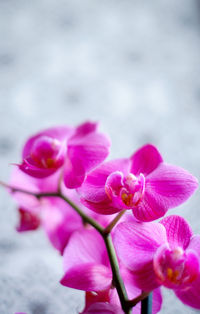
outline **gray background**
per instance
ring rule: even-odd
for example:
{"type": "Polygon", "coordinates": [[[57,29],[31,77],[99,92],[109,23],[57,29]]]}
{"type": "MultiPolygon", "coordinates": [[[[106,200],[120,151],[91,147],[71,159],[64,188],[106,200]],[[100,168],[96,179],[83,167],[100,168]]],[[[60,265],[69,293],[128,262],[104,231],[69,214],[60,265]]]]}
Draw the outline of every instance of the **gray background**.
{"type": "MultiPolygon", "coordinates": [[[[8,181],[11,167],[8,163],[19,162],[21,147],[28,136],[42,128],[59,124],[76,124],[88,119],[101,121],[101,129],[109,133],[112,140],[112,150],[111,157],[129,156],[135,149],[147,142],[151,142],[158,146],[166,161],[179,165],[189,170],[199,178],[200,170],[200,149],[199,145],[200,129],[200,65],[199,61],[200,43],[200,2],[196,0],[165,0],[161,1],[129,0],[73,0],[69,1],[57,0],[0,0],[0,175],[1,179],[8,181]]],[[[61,258],[48,242],[42,231],[18,235],[15,231],[17,216],[14,203],[1,188],[0,198],[0,314],[12,314],[16,311],[26,311],[30,314],[76,313],[82,308],[83,294],[61,286],[58,282],[62,274],[61,258]]],[[[189,220],[195,232],[200,232],[199,221],[200,199],[199,190],[186,204],[169,212],[182,215],[189,220]]],[[[163,288],[165,297],[161,313],[195,313],[192,309],[183,305],[174,297],[173,292],[163,288]]]]}

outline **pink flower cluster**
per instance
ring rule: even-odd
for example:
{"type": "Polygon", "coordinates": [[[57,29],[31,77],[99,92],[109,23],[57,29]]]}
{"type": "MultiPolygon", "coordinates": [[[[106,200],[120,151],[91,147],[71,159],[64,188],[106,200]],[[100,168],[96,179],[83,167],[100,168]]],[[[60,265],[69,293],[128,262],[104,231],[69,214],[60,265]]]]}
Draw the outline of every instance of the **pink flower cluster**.
{"type": "MultiPolygon", "coordinates": [[[[18,232],[33,230],[42,227],[52,245],[62,254],[64,271],[61,285],[85,291],[85,307],[81,314],[108,313],[119,314],[124,313],[113,277],[113,273],[107,248],[101,233],[96,230],[72,207],[74,203],[85,215],[98,223],[104,231],[108,229],[115,248],[119,265],[120,275],[124,283],[129,300],[135,299],[144,292],[153,292],[152,313],[157,313],[161,310],[162,297],[160,291],[160,286],[164,286],[173,290],[177,297],[184,303],[196,309],[200,309],[200,235],[194,235],[188,223],[181,217],[174,215],[163,218],[156,222],[152,222],[164,216],[170,208],[174,208],[187,200],[198,187],[197,179],[187,171],[179,167],[165,163],[161,155],[155,146],[148,144],[139,149],[129,158],[104,161],[109,154],[110,142],[106,135],[99,132],[97,124],[92,122],[87,122],[75,128],[67,127],[57,127],[45,130],[33,136],[25,143],[22,153],[22,162],[13,171],[10,183],[12,194],[19,206],[19,224],[17,228],[18,232]],[[66,203],[65,198],[71,201],[66,203]],[[120,214],[121,220],[117,221],[120,214]]],[[[141,301],[132,308],[132,314],[141,313],[141,301]]]]}

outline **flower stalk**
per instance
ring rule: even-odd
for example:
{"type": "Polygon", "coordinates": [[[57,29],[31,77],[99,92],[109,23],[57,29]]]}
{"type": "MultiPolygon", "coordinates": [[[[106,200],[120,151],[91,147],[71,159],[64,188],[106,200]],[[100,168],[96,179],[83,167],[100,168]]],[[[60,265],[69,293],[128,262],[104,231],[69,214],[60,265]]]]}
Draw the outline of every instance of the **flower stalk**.
{"type": "Polygon", "coordinates": [[[114,227],[124,214],[126,210],[122,210],[122,211],[117,214],[119,215],[116,215],[116,216],[104,230],[103,232],[104,234],[105,235],[110,233],[114,227]]]}

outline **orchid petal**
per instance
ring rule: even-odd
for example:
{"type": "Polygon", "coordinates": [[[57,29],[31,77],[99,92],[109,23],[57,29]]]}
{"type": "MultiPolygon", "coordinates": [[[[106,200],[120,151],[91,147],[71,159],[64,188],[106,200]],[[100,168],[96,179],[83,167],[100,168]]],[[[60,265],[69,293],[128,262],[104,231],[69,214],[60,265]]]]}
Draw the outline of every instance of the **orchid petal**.
{"type": "Polygon", "coordinates": [[[83,163],[83,161],[77,157],[77,158],[73,157],[73,163],[67,156],[64,167],[63,176],[64,182],[66,187],[70,189],[76,188],[80,186],[83,182],[85,178],[85,173],[86,175],[85,169],[83,163]]]}
{"type": "Polygon", "coordinates": [[[88,174],[86,179],[83,185],[78,190],[82,198],[86,199],[88,201],[96,203],[99,202],[106,200],[108,198],[105,191],[105,184],[108,176],[113,172],[115,172],[119,170],[125,174],[127,175],[129,171],[130,167],[130,163],[129,159],[116,159],[118,160],[109,161],[104,163],[88,174]]]}
{"type": "Polygon", "coordinates": [[[16,228],[17,231],[20,232],[34,230],[38,229],[38,228],[40,225],[40,219],[38,215],[28,210],[21,208],[18,209],[20,217],[19,224],[16,228]]]}
{"type": "Polygon", "coordinates": [[[184,248],[182,249],[186,249],[190,242],[191,236],[192,238],[193,233],[190,227],[184,218],[181,217],[176,215],[173,215],[166,217],[159,222],[165,227],[167,236],[167,239],[169,243],[171,248],[175,248],[178,246],[184,248]]]}
{"type": "Polygon", "coordinates": [[[93,263],[84,263],[73,267],[68,270],[60,281],[62,285],[76,289],[78,289],[86,291],[100,291],[106,289],[110,286],[112,279],[112,274],[111,270],[107,267],[101,264],[93,263]]]}
{"type": "Polygon", "coordinates": [[[138,204],[137,206],[133,207],[133,215],[140,221],[147,222],[155,220],[161,217],[166,213],[167,209],[161,198],[160,199],[156,198],[154,194],[149,191],[148,187],[146,187],[145,192],[145,193],[142,199],[138,204]]]}
{"type": "Polygon", "coordinates": [[[71,267],[78,266],[82,264],[92,263],[101,264],[108,265],[108,258],[106,254],[106,250],[104,242],[102,238],[95,229],[81,229],[76,231],[72,235],[64,252],[63,258],[64,266],[64,272],[68,271],[71,267]]]}
{"type": "Polygon", "coordinates": [[[152,173],[147,176],[146,181],[146,187],[152,194],[157,201],[161,203],[167,208],[172,208],[177,206],[181,204],[189,198],[194,192],[198,188],[198,183],[197,179],[188,172],[182,168],[164,163],[161,163],[152,173]]]}
{"type": "Polygon", "coordinates": [[[44,130],[38,133],[27,140],[23,149],[22,157],[23,159],[27,158],[30,154],[31,149],[36,139],[37,140],[39,137],[44,136],[49,136],[49,137],[57,139],[61,141],[66,140],[71,136],[73,129],[69,127],[63,126],[58,126],[60,127],[55,127],[44,130]]]}
{"type": "Polygon", "coordinates": [[[76,127],[75,131],[73,135],[73,137],[82,136],[86,135],[93,132],[97,131],[98,127],[98,123],[96,122],[86,121],[88,122],[85,122],[76,127]]]}
{"type": "Polygon", "coordinates": [[[150,173],[155,169],[157,168],[159,164],[163,161],[162,157],[156,147],[152,145],[148,144],[147,144],[134,153],[131,158],[132,162],[131,172],[136,175],[139,175],[140,173],[144,173],[142,174],[146,175],[150,173]]]}
{"type": "Polygon", "coordinates": [[[110,142],[108,138],[103,134],[91,131],[86,128],[88,132],[82,131],[77,132],[74,136],[69,139],[68,144],[68,149],[67,154],[70,161],[70,170],[68,171],[66,166],[65,168],[64,179],[65,183],[68,188],[76,188],[80,186],[83,182],[86,173],[101,163],[108,156],[109,152],[110,142]],[[81,169],[81,178],[77,171],[77,167],[81,169]],[[68,177],[73,176],[73,181],[69,181],[68,177]]]}
{"type": "Polygon", "coordinates": [[[107,266],[109,265],[108,258],[104,242],[102,238],[95,229],[81,229],[74,232],[70,238],[69,242],[65,249],[63,259],[64,257],[64,268],[65,274],[61,282],[62,284],[76,289],[80,289],[88,291],[96,291],[103,290],[109,287],[111,283],[112,279],[112,274],[110,268],[107,266]]]}
{"type": "Polygon", "coordinates": [[[38,178],[44,178],[51,175],[55,172],[55,169],[51,168],[38,168],[38,166],[31,164],[28,160],[25,160],[19,165],[19,169],[25,173],[33,177],[38,178]]]}
{"type": "Polygon", "coordinates": [[[133,270],[132,269],[133,281],[135,285],[135,286],[144,291],[149,291],[154,290],[154,289],[159,287],[160,285],[160,284],[157,280],[157,278],[155,274],[152,261],[150,261],[145,264],[141,265],[141,267],[133,270]]]}
{"type": "Polygon", "coordinates": [[[178,289],[174,291],[176,295],[183,303],[192,307],[196,309],[200,309],[200,273],[198,277],[190,286],[183,288],[185,289],[178,289]]]}
{"type": "MultiPolygon", "coordinates": [[[[110,291],[111,293],[110,286],[108,289],[96,292],[92,291],[87,291],[85,294],[85,306],[84,311],[85,311],[89,308],[91,304],[99,302],[109,302],[110,300],[110,291]]],[[[112,290],[114,290],[113,288],[112,290]]]]}
{"type": "Polygon", "coordinates": [[[116,213],[122,210],[124,210],[119,208],[118,208],[113,205],[112,204],[109,200],[106,200],[98,203],[94,203],[86,200],[82,198],[81,199],[82,204],[91,210],[99,214],[106,215],[111,215],[116,213]]]}
{"type": "Polygon", "coordinates": [[[167,241],[166,237],[166,233],[164,228],[161,224],[155,223],[140,223],[133,220],[129,223],[123,222],[116,227],[114,231],[114,243],[119,257],[123,264],[127,267],[132,271],[139,269],[151,261],[152,261],[154,253],[155,253],[158,247],[167,241]]]}
{"type": "Polygon", "coordinates": [[[21,165],[19,165],[20,170],[36,178],[44,178],[49,176],[57,171],[64,163],[66,152],[66,141],[72,134],[73,129],[66,127],[57,127],[49,129],[40,132],[28,139],[23,149],[22,157],[23,161],[21,165]]]}

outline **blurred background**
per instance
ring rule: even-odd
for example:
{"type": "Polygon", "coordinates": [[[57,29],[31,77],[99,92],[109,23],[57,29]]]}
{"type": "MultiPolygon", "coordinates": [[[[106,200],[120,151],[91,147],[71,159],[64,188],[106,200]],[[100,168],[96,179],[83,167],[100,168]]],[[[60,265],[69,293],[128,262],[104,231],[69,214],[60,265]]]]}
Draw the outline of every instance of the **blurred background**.
{"type": "MultiPolygon", "coordinates": [[[[196,0],[162,0],[158,1],[132,0],[69,0],[37,0],[31,1],[17,0],[0,0],[0,180],[8,181],[12,163],[19,162],[23,142],[32,134],[43,128],[60,124],[75,125],[88,119],[101,121],[101,129],[110,135],[112,142],[112,158],[129,156],[136,149],[149,141],[158,146],[166,161],[184,167],[200,179],[200,65],[199,61],[200,47],[200,2],[196,0]]],[[[83,293],[72,290],[62,286],[58,283],[62,275],[62,267],[61,258],[48,242],[42,231],[19,234],[14,230],[17,220],[16,206],[3,189],[0,189],[0,313],[4,314],[22,311],[32,314],[58,314],[77,313],[83,308],[83,293]]],[[[184,206],[171,210],[170,214],[180,214],[189,220],[194,231],[200,233],[200,196],[198,191],[184,206]]],[[[163,289],[164,301],[161,313],[195,313],[195,311],[185,306],[169,291],[163,289]]]]}

